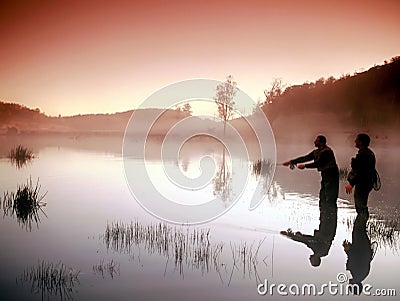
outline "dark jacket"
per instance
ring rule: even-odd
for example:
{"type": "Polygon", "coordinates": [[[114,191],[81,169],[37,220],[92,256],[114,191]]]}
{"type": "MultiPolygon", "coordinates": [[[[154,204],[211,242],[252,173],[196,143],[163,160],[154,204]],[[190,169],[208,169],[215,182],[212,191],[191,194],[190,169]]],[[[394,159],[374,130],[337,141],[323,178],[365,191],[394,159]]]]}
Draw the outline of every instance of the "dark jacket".
{"type": "Polygon", "coordinates": [[[372,187],[375,180],[376,174],[375,165],[376,161],[375,156],[371,149],[367,148],[361,148],[358,152],[355,158],[352,158],[351,163],[351,170],[348,176],[347,180],[352,186],[357,185],[361,185],[365,186],[372,187]]]}
{"type": "Polygon", "coordinates": [[[319,149],[318,148],[312,151],[307,155],[300,157],[290,161],[293,164],[308,162],[313,160],[315,162],[304,165],[307,168],[317,168],[318,171],[325,172],[331,172],[329,171],[338,172],[338,166],[337,166],[334,154],[331,148],[326,145],[323,148],[319,149]]]}

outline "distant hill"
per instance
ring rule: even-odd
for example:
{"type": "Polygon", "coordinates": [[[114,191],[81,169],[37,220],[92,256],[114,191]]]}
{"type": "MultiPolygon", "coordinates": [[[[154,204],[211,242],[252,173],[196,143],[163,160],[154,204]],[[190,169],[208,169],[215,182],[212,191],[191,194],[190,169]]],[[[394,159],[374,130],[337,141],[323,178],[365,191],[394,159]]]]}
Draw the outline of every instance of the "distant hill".
{"type": "Polygon", "coordinates": [[[323,124],[327,115],[334,116],[340,124],[358,127],[391,126],[400,126],[400,57],[393,57],[389,63],[371,68],[367,71],[353,74],[353,76],[345,75],[338,79],[331,77],[327,79],[320,79],[314,83],[307,83],[286,88],[282,94],[274,99],[271,103],[264,103],[261,107],[273,125],[280,119],[292,119],[302,115],[304,123],[313,122],[323,124]]]}
{"type": "MultiPolygon", "coordinates": [[[[95,114],[79,115],[67,117],[51,117],[41,113],[39,109],[31,109],[21,105],[13,103],[0,102],[0,133],[7,134],[48,133],[96,133],[123,134],[130,118],[134,110],[124,112],[111,114],[95,114]]],[[[147,109],[137,110],[135,117],[138,122],[137,131],[141,132],[140,123],[140,119],[145,119],[151,116],[162,114],[160,118],[152,130],[152,134],[157,135],[163,135],[170,126],[180,120],[188,116],[188,113],[175,110],[147,109]]]]}

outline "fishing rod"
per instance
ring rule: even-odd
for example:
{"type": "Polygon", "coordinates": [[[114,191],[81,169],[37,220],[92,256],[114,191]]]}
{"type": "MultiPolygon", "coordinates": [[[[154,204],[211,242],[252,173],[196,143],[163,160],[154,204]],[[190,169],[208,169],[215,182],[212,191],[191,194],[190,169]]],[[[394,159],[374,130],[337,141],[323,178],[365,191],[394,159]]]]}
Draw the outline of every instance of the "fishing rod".
{"type": "MultiPolygon", "coordinates": [[[[292,170],[296,168],[298,166],[296,164],[290,163],[289,166],[290,169],[292,170]]],[[[285,163],[281,163],[277,165],[282,166],[286,166],[284,167],[288,166],[283,164],[285,163]]]]}

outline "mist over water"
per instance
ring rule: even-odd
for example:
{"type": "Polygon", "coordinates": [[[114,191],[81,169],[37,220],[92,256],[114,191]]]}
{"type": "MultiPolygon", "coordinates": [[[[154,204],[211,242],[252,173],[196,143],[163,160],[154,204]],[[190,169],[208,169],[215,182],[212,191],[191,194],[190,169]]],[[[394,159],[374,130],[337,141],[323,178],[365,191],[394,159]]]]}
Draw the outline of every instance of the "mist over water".
{"type": "MultiPolygon", "coordinates": [[[[336,232],[328,254],[322,258],[320,267],[311,267],[309,260],[312,250],[305,245],[282,236],[280,231],[289,229],[312,235],[320,225],[318,202],[320,175],[314,170],[294,170],[278,165],[270,187],[264,186],[264,201],[253,211],[248,211],[249,195],[245,191],[235,206],[224,215],[209,223],[187,227],[164,223],[152,216],[139,205],[132,196],[125,181],[121,149],[122,137],[116,136],[25,137],[17,136],[12,138],[1,137],[0,156],[0,197],[5,191],[13,192],[30,177],[38,179],[43,193],[47,192],[44,209],[45,215],[30,230],[20,226],[15,218],[7,214],[0,219],[1,263],[3,271],[0,280],[3,298],[13,300],[25,299],[34,300],[50,299],[61,300],[61,295],[47,286],[35,286],[31,277],[40,266],[63,275],[64,269],[79,272],[69,287],[54,283],[52,287],[66,289],[68,293],[62,295],[63,299],[86,300],[130,300],[134,297],[149,300],[157,300],[162,296],[177,300],[193,300],[216,299],[221,300],[266,299],[257,293],[257,285],[267,279],[275,283],[310,283],[321,284],[336,280],[338,272],[350,274],[346,269],[347,257],[341,243],[346,239],[352,242],[355,214],[353,198],[344,193],[344,181],[340,183],[336,232]],[[22,142],[33,149],[35,159],[19,170],[5,156],[9,148],[22,142]]],[[[371,193],[369,203],[371,216],[365,227],[375,251],[370,271],[363,283],[368,283],[377,288],[398,288],[398,271],[387,267],[399,265],[397,198],[399,192],[397,164],[399,147],[379,138],[372,140],[371,147],[377,156],[377,167],[382,179],[381,191],[371,193]]],[[[229,173],[221,177],[222,150],[220,145],[209,140],[195,139],[183,147],[179,157],[167,162],[160,161],[160,144],[162,138],[149,139],[148,159],[153,168],[148,171],[159,177],[164,164],[177,165],[186,175],[197,176],[199,172],[199,159],[206,154],[216,159],[216,169],[210,184],[198,197],[198,201],[217,195],[223,207],[229,182],[229,173]]],[[[307,153],[313,148],[313,135],[306,139],[277,139],[277,163],[307,153]]],[[[341,135],[327,135],[328,143],[334,150],[340,168],[349,167],[350,159],[357,152],[350,138],[339,143],[341,135]]],[[[266,181],[270,174],[267,169],[257,169],[260,159],[249,143],[250,158],[232,158],[251,174],[248,185],[255,185],[257,180],[266,181]]]]}

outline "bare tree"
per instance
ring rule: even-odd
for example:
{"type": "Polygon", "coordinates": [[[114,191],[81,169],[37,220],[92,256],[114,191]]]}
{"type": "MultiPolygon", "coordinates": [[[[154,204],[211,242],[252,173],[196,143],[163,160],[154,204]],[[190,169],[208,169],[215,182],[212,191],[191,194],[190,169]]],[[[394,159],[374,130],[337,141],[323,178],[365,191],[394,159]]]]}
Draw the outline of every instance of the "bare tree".
{"type": "Polygon", "coordinates": [[[280,96],[281,96],[284,91],[285,87],[285,85],[283,84],[281,79],[276,78],[272,80],[271,87],[269,90],[264,90],[264,94],[266,98],[265,103],[268,104],[272,104],[275,99],[280,96]]]}
{"type": "Polygon", "coordinates": [[[177,106],[175,110],[175,111],[184,113],[189,116],[192,114],[191,105],[188,103],[186,103],[182,106],[177,106]]]}
{"type": "Polygon", "coordinates": [[[216,95],[214,98],[216,105],[217,103],[219,117],[224,120],[224,136],[226,131],[226,124],[228,120],[232,117],[234,109],[235,103],[234,98],[237,92],[237,83],[234,81],[233,76],[229,75],[224,83],[219,84],[216,89],[216,95]]]}
{"type": "Polygon", "coordinates": [[[189,103],[185,103],[182,109],[182,111],[188,114],[189,115],[191,115],[192,111],[191,109],[191,105],[189,103]]]}

